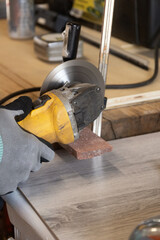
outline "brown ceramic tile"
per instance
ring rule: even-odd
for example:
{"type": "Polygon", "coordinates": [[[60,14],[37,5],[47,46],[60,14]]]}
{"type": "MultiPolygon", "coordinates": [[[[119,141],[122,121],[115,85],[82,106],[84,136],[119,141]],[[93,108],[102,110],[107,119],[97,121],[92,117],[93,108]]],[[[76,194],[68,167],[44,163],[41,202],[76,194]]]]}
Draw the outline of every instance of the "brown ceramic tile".
{"type": "Polygon", "coordinates": [[[78,159],[80,160],[84,159],[88,159],[101,155],[106,152],[110,152],[112,149],[112,148],[106,141],[99,137],[95,134],[88,128],[84,128],[80,133],[80,138],[76,141],[73,143],[67,145],[63,145],[63,149],[64,148],[72,154],[78,159]]]}

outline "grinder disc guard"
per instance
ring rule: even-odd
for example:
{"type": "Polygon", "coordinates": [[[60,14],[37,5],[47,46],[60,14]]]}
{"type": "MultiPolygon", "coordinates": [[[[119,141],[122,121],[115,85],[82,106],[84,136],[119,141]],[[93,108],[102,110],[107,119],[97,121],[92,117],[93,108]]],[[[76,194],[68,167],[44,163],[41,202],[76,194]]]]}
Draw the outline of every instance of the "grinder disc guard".
{"type": "Polygon", "coordinates": [[[42,95],[43,94],[51,90],[60,88],[61,87],[65,85],[65,84],[70,85],[78,83],[88,83],[97,85],[101,90],[102,98],[104,98],[104,93],[105,89],[103,77],[102,76],[98,69],[92,64],[86,61],[82,60],[71,60],[63,63],[58,66],[52,71],[49,74],[46,78],[42,85],[40,94],[42,95]]]}
{"type": "MultiPolygon", "coordinates": [[[[77,127],[79,131],[87,126],[95,120],[99,115],[105,107],[104,96],[104,90],[105,90],[103,78],[101,74],[97,68],[89,62],[81,60],[70,60],[70,61],[63,63],[57,67],[48,75],[43,84],[41,90],[41,95],[49,91],[52,91],[60,97],[61,96],[65,97],[66,101],[62,100],[64,104],[69,101],[69,106],[73,109],[75,122],[77,127]]],[[[72,124],[73,126],[73,118],[71,119],[72,124]]]]}

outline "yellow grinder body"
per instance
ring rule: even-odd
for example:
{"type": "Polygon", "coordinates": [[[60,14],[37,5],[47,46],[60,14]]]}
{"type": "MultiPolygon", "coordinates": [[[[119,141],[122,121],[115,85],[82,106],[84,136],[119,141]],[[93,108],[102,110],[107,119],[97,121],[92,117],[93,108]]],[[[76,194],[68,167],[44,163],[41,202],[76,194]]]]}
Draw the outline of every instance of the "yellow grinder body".
{"type": "Polygon", "coordinates": [[[57,142],[65,144],[68,144],[75,141],[74,133],[70,119],[68,113],[64,104],[59,98],[59,97],[52,92],[47,92],[44,96],[48,97],[48,98],[43,104],[38,106],[30,112],[28,116],[23,120],[17,123],[22,127],[22,128],[41,138],[42,138],[51,143],[57,142]]]}

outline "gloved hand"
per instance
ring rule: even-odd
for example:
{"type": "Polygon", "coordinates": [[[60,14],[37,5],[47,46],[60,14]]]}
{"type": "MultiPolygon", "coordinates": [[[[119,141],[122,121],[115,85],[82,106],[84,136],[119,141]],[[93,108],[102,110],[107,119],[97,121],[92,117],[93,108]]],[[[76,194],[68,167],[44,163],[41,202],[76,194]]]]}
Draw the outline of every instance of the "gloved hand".
{"type": "Polygon", "coordinates": [[[20,98],[11,103],[4,107],[0,107],[0,196],[12,191],[16,190],[18,184],[24,181],[28,178],[31,171],[35,171],[40,169],[42,162],[46,162],[51,161],[54,157],[54,153],[52,149],[50,144],[41,139],[41,142],[38,138],[22,129],[17,123],[15,119],[16,119],[18,115],[19,120],[24,119],[32,109],[32,102],[30,98],[26,97],[20,97],[20,98]]]}

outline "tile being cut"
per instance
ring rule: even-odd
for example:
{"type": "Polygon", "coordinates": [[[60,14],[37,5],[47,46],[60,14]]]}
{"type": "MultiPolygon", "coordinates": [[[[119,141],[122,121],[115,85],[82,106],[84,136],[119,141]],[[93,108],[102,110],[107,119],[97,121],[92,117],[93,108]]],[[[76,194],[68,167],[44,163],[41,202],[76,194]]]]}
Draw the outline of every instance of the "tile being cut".
{"type": "Polygon", "coordinates": [[[87,127],[80,132],[80,138],[73,143],[66,145],[62,145],[64,149],[65,149],[72,154],[79,160],[88,159],[105,154],[103,153],[112,151],[112,146],[103,139],[99,137],[95,134],[87,127]]]}

